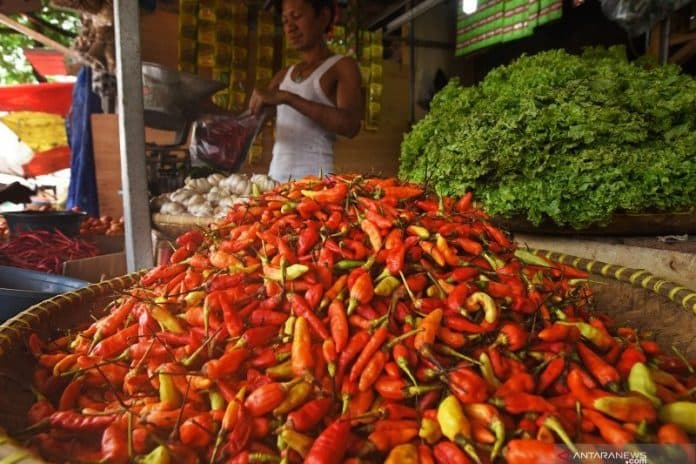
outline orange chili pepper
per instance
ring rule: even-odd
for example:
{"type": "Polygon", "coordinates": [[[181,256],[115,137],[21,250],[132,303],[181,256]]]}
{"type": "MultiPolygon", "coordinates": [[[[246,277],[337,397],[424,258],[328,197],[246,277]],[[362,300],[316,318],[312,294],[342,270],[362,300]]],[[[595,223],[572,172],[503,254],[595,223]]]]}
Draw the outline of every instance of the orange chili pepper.
{"type": "Polygon", "coordinates": [[[296,319],[294,327],[291,354],[291,359],[292,371],[296,376],[300,376],[304,375],[314,367],[314,361],[312,351],[311,335],[309,331],[309,327],[305,318],[301,316],[296,319]]]}

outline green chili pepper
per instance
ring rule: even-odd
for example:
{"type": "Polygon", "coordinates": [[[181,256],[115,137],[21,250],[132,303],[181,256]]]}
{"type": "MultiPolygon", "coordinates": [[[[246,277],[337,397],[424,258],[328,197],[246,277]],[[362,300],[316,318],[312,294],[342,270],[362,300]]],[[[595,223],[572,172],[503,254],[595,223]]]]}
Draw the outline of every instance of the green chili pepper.
{"type": "Polygon", "coordinates": [[[544,267],[551,267],[547,261],[533,253],[525,249],[520,249],[514,250],[514,255],[519,259],[526,264],[544,267]]]}
{"type": "Polygon", "coordinates": [[[182,398],[180,393],[176,387],[170,374],[163,372],[159,372],[158,376],[160,385],[159,389],[160,401],[170,404],[176,407],[181,406],[182,398]]]}
{"type": "Polygon", "coordinates": [[[164,305],[160,304],[151,305],[151,312],[152,316],[160,325],[163,330],[178,334],[184,333],[185,332],[178,318],[173,315],[164,305]]]}
{"type": "Polygon", "coordinates": [[[590,324],[583,322],[577,322],[557,321],[558,324],[571,325],[577,327],[583,337],[591,342],[596,346],[602,350],[607,350],[613,344],[613,340],[603,332],[590,324]]]}
{"type": "Polygon", "coordinates": [[[349,270],[360,267],[366,264],[366,261],[350,260],[340,260],[334,265],[335,269],[342,270],[349,270]]]}
{"type": "Polygon", "coordinates": [[[501,386],[501,383],[495,376],[491,361],[488,355],[484,352],[482,352],[479,357],[481,372],[483,377],[488,384],[496,389],[501,386]]]}
{"type": "Polygon", "coordinates": [[[661,400],[656,396],[657,388],[648,368],[644,363],[636,362],[631,369],[628,378],[628,386],[630,391],[636,392],[642,394],[652,401],[657,408],[661,405],[661,400]]]}
{"type": "Polygon", "coordinates": [[[167,447],[163,445],[160,445],[157,447],[147,455],[142,458],[137,460],[138,464],[171,464],[171,457],[169,451],[167,447]]]}
{"type": "Polygon", "coordinates": [[[659,420],[666,423],[673,423],[683,428],[688,434],[696,434],[696,402],[677,401],[669,404],[663,405],[659,411],[659,420]]]}
{"type": "Polygon", "coordinates": [[[384,278],[375,286],[374,293],[379,296],[386,297],[390,296],[402,283],[395,277],[390,275],[384,278]]]}

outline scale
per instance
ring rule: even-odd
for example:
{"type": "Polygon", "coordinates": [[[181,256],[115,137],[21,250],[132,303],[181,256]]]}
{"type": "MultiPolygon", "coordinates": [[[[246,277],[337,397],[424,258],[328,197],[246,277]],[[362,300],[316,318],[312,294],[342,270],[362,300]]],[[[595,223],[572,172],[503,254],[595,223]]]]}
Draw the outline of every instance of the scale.
{"type": "Polygon", "coordinates": [[[175,133],[172,144],[158,144],[146,141],[146,159],[148,186],[151,194],[156,195],[173,191],[183,186],[185,177],[191,168],[187,139],[191,126],[199,116],[200,103],[209,98],[218,91],[224,88],[225,84],[214,80],[204,79],[194,74],[171,70],[154,63],[144,62],[142,66],[143,78],[144,121],[146,127],[175,133]]]}

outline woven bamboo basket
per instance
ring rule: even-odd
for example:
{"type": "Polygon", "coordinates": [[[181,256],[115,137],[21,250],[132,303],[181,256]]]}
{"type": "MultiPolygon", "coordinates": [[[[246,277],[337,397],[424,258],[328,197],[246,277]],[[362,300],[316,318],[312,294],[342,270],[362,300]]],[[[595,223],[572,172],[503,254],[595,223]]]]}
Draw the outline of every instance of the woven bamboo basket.
{"type": "MultiPolygon", "coordinates": [[[[595,307],[614,318],[617,322],[653,332],[658,343],[668,351],[673,345],[690,358],[696,357],[696,292],[658,278],[643,270],[629,269],[604,263],[537,250],[533,250],[537,253],[590,271],[595,307]]],[[[35,331],[44,337],[56,336],[101,313],[109,300],[119,291],[132,285],[140,274],[133,274],[86,287],[75,292],[57,296],[32,307],[0,326],[0,428],[4,428],[10,436],[26,426],[25,415],[34,398],[30,386],[35,360],[28,351],[25,342],[29,333],[35,331]]],[[[0,458],[4,462],[27,464],[44,462],[25,451],[0,430],[0,458]]]]}
{"type": "Polygon", "coordinates": [[[166,215],[158,213],[152,214],[152,221],[154,228],[160,232],[168,238],[172,240],[187,231],[197,227],[205,228],[212,223],[216,221],[215,218],[205,217],[199,217],[179,215],[166,215]]]}

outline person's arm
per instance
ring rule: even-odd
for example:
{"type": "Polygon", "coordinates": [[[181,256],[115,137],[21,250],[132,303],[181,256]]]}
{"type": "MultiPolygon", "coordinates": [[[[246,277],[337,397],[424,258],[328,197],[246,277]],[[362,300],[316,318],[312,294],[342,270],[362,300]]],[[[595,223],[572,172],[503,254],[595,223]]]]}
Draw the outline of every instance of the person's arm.
{"type": "Polygon", "coordinates": [[[256,101],[263,105],[270,105],[287,104],[302,114],[315,122],[325,130],[343,136],[351,138],[358,134],[360,129],[362,113],[362,97],[360,89],[361,78],[359,69],[356,62],[351,59],[342,59],[334,66],[337,73],[336,107],[310,101],[290,92],[271,89],[267,92],[255,91],[256,101]]]}
{"type": "Polygon", "coordinates": [[[279,103],[273,103],[269,101],[270,97],[277,94],[282,81],[289,68],[286,67],[278,72],[272,79],[266,90],[254,89],[250,98],[248,108],[254,114],[258,116],[263,110],[265,106],[275,106],[279,103]]]}
{"type": "Polygon", "coordinates": [[[331,106],[307,100],[295,94],[287,92],[280,92],[281,102],[288,105],[315,122],[325,130],[346,137],[351,138],[357,135],[361,127],[362,109],[362,97],[360,88],[361,78],[359,69],[356,62],[351,59],[342,59],[334,66],[338,76],[336,94],[336,107],[331,106]]]}

